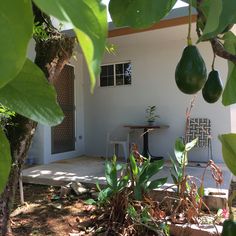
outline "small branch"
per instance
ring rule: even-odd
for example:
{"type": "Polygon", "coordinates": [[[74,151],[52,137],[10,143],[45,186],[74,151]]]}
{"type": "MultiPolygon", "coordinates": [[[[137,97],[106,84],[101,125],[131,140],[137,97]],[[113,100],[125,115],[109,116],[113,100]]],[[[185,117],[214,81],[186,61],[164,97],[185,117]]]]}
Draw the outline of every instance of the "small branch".
{"type": "Polygon", "coordinates": [[[211,45],[214,52],[217,56],[221,57],[230,61],[234,63],[235,65],[236,63],[236,55],[234,55],[228,52],[224,49],[223,45],[218,39],[214,38],[210,40],[211,45]]]}

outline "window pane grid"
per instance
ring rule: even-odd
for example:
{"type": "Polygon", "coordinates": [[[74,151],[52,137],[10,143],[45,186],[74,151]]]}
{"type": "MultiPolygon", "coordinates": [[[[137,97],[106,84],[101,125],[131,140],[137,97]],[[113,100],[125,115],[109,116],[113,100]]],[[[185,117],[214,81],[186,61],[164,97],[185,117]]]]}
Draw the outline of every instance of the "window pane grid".
{"type": "Polygon", "coordinates": [[[100,87],[114,86],[129,85],[131,84],[131,79],[132,81],[131,74],[131,64],[130,62],[127,62],[123,63],[119,63],[104,65],[101,66],[100,83],[100,87]]]}

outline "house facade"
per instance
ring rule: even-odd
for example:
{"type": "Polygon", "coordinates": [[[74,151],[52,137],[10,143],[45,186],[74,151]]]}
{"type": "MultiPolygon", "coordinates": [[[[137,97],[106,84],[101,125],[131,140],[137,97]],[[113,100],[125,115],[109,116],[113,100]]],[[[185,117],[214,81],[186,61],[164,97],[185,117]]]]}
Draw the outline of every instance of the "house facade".
{"type": "MultiPolygon", "coordinates": [[[[97,81],[97,85],[92,95],[90,91],[89,75],[85,61],[79,48],[77,50],[77,60],[72,59],[68,66],[73,82],[68,90],[68,94],[73,94],[72,98],[74,102],[70,115],[73,119],[67,121],[67,125],[57,129],[39,125],[30,151],[29,157],[36,163],[48,163],[59,160],[85,155],[89,157],[94,156],[106,156],[106,141],[107,133],[116,130],[125,130],[124,125],[129,124],[146,124],[145,109],[151,105],[157,105],[157,114],[161,117],[156,120],[156,124],[168,125],[170,128],[149,132],[149,149],[155,156],[162,156],[167,160],[172,153],[176,137],[182,137],[185,129],[186,111],[193,96],[187,95],[179,91],[175,83],[175,69],[187,41],[187,21],[185,9],[176,9],[165,20],[148,30],[136,32],[128,28],[116,29],[111,28],[108,41],[115,46],[115,53],[106,52],[103,59],[101,76],[97,81]],[[65,148],[59,149],[65,143],[65,148]],[[63,141],[63,137],[70,137],[63,141]],[[57,144],[58,149],[54,150],[57,144]],[[57,139],[59,143],[55,144],[57,139]]],[[[221,151],[221,145],[217,137],[219,134],[233,132],[236,128],[236,110],[234,106],[224,107],[219,100],[216,104],[207,104],[203,99],[200,91],[196,96],[191,117],[210,118],[212,127],[212,141],[213,159],[217,162],[223,162],[221,151]]],[[[210,43],[201,43],[197,45],[210,73],[213,55],[210,43]]],[[[192,161],[208,161],[207,149],[194,148],[189,157],[192,161]]],[[[216,57],[215,68],[219,72],[225,86],[227,76],[227,61],[216,57]]],[[[142,131],[136,130],[132,135],[132,141],[137,143],[142,150],[142,131]]],[[[193,42],[198,41],[195,32],[193,32],[193,42]]]]}

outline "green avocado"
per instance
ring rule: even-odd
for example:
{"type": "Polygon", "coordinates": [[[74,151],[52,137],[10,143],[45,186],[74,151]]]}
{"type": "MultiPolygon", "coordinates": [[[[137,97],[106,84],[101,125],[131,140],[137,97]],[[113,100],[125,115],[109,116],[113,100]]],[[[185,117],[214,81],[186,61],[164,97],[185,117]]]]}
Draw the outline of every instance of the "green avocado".
{"type": "Polygon", "coordinates": [[[223,230],[221,236],[235,236],[236,234],[236,222],[232,220],[225,220],[223,224],[223,230]]]}
{"type": "Polygon", "coordinates": [[[198,50],[196,46],[192,45],[188,45],[184,50],[181,58],[176,68],[175,75],[175,80],[178,87],[183,93],[190,94],[194,94],[200,90],[201,90],[205,83],[206,82],[207,72],[206,68],[205,63],[198,50]]]}
{"type": "Polygon", "coordinates": [[[214,70],[213,70],[209,73],[208,78],[202,90],[202,94],[205,101],[209,103],[213,103],[217,101],[220,97],[222,93],[223,89],[223,87],[221,79],[220,79],[218,71],[214,70]]]}

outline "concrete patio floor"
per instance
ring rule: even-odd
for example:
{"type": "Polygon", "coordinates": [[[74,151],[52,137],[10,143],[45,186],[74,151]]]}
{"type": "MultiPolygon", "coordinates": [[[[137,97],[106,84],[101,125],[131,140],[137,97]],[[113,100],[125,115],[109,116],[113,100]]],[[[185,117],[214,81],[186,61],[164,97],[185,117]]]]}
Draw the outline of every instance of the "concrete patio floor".
{"type": "MultiPolygon", "coordinates": [[[[59,186],[64,185],[73,181],[80,182],[87,185],[94,186],[97,182],[102,185],[106,184],[104,173],[104,165],[105,161],[104,158],[98,157],[86,157],[84,156],[71,159],[56,162],[44,165],[39,165],[25,169],[24,169],[22,174],[23,182],[28,183],[50,185],[59,186]]],[[[222,190],[228,192],[232,176],[230,172],[224,164],[220,164],[223,174],[224,181],[220,188],[222,190]]],[[[195,167],[191,162],[189,166],[186,167],[186,173],[199,179],[200,179],[204,171],[204,168],[195,164],[195,167]]],[[[205,189],[214,189],[210,191],[219,191],[212,177],[211,172],[208,168],[205,175],[205,189]]],[[[167,177],[168,175],[168,180],[166,186],[173,184],[172,179],[170,176],[170,163],[165,163],[165,165],[161,171],[154,178],[167,177]]]]}

